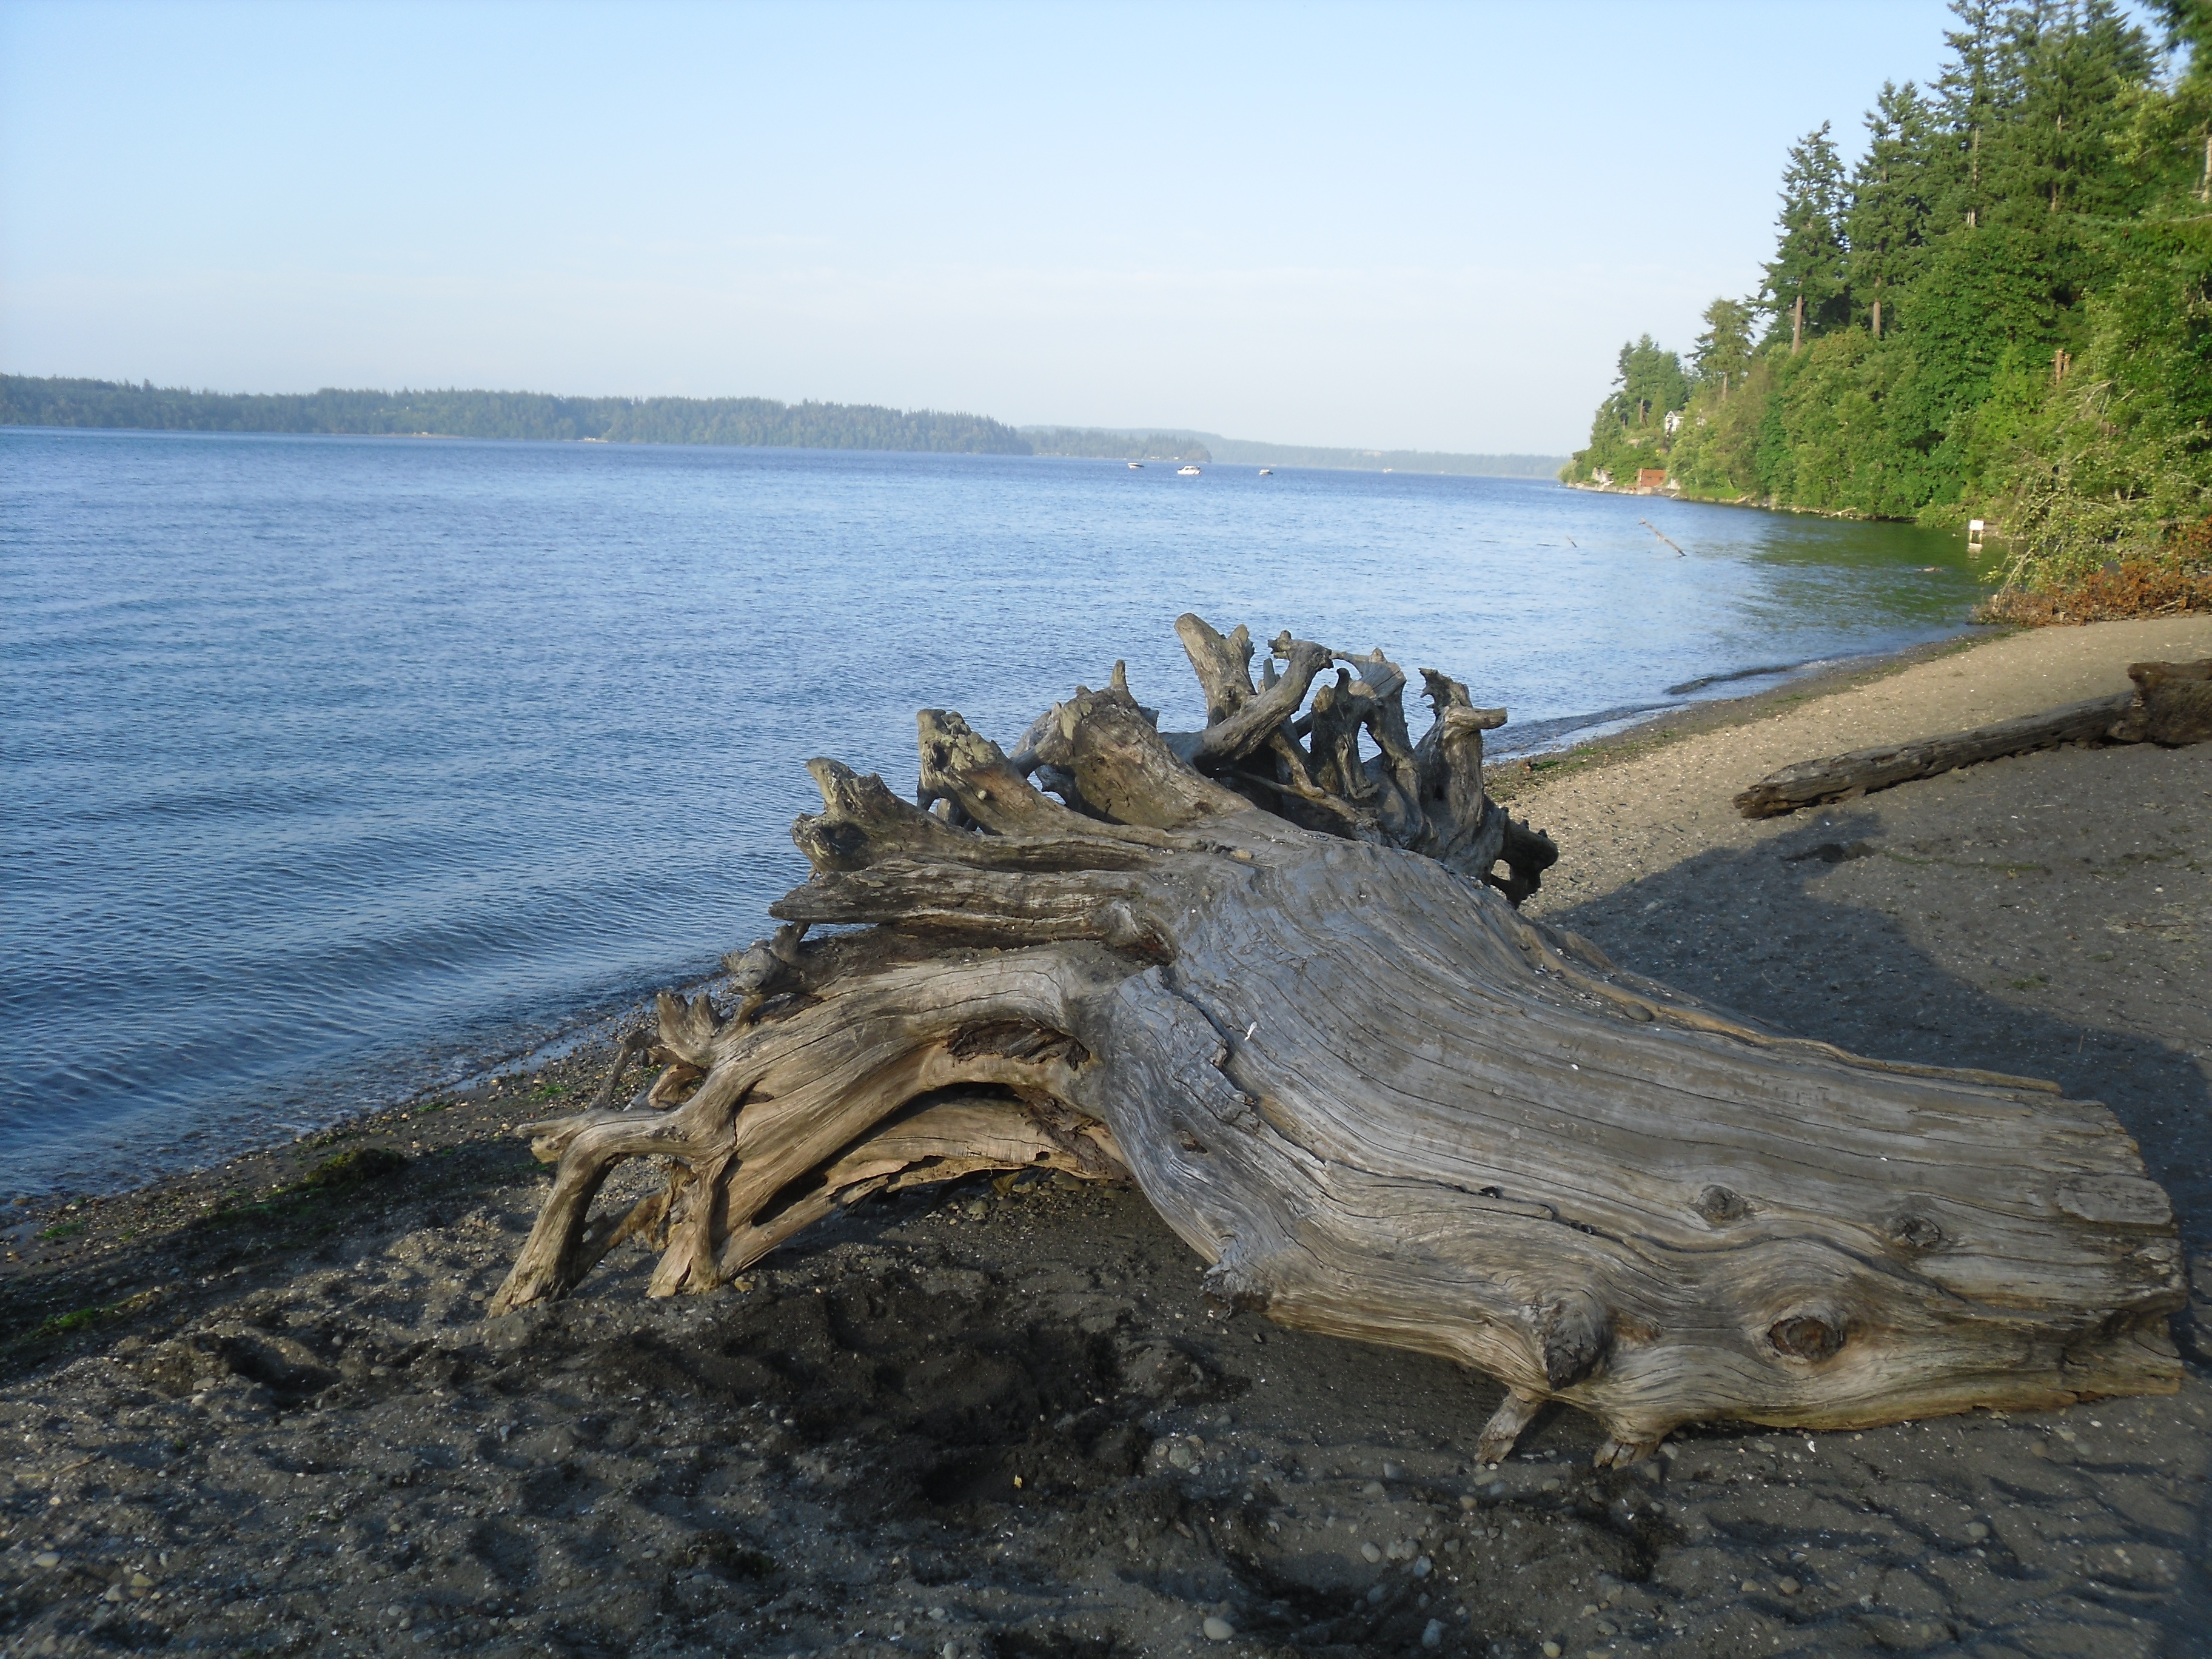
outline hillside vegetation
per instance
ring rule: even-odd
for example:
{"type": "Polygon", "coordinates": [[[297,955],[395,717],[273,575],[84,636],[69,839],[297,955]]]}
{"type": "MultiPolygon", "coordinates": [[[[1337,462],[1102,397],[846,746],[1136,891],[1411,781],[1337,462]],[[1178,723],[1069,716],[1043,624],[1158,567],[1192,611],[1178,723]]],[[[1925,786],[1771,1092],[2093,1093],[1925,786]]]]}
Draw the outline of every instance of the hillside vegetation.
{"type": "Polygon", "coordinates": [[[1960,526],[1974,516],[1989,520],[2000,612],[2039,620],[2212,605],[2212,0],[2163,0],[2164,35],[2152,37],[2109,0],[2014,5],[1953,0],[1948,63],[1932,88],[1886,83],[1867,115],[1865,150],[1848,171],[1825,123],[1791,149],[1783,176],[1776,247],[1756,295],[1714,301],[1686,361],[1647,337],[1621,348],[1615,388],[1596,411],[1589,444],[1561,472],[1569,482],[1631,487],[1644,469],[1665,469],[1668,489],[1692,497],[1960,526]]]}

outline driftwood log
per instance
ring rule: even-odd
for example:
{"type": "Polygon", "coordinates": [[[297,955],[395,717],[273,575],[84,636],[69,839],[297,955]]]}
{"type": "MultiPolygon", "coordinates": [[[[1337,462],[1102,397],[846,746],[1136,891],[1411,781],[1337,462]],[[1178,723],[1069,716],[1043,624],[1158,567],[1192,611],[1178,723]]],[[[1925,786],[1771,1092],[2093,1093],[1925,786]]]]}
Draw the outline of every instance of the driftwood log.
{"type": "Polygon", "coordinates": [[[1811,805],[1845,799],[1995,759],[2077,743],[2149,741],[2172,745],[2212,739],[2212,658],[2184,664],[2140,663],[2128,668],[2135,690],[1975,729],[1794,763],[1765,777],[1734,798],[1741,816],[1753,819],[1782,815],[1811,805]]]}
{"type": "Polygon", "coordinates": [[[557,1173],[537,1225],[495,1301],[501,1311],[562,1293],[625,1237],[659,1250],[653,1294],[712,1290],[840,1204],[975,1170],[1044,1168],[1134,1184],[1205,1262],[1210,1293],[1285,1324],[1443,1355],[1502,1379],[1510,1391],[1474,1448],[1494,1462],[1547,1400],[1594,1413],[1609,1431],[1601,1463],[1640,1457],[1678,1424],[1720,1417],[1822,1428],[2176,1388],[2180,1371],[2166,1319],[2185,1299],[2169,1202],[2110,1111],[2026,1079],[1877,1062],[1755,1028],[1615,966],[1585,940],[1516,913],[1555,852],[1484,795],[1481,733],[1504,721],[1443,674],[1424,671],[1434,724],[1409,741],[1395,665],[1280,636],[1255,685],[1246,639],[1185,616],[1177,625],[1207,700],[1203,731],[1163,734],[1123,679],[1052,708],[1008,754],[947,712],[921,713],[920,805],[828,759],[810,763],[824,807],[793,827],[815,875],[771,908],[784,927],[729,962],[732,1004],[663,995],[657,1025],[626,1048],[593,1109],[527,1131],[557,1173]],[[664,1160],[667,1183],[626,1212],[590,1214],[610,1169],[635,1156],[664,1160]],[[633,1110],[614,1106],[624,1065],[641,1050],[662,1069],[633,1110]]]}

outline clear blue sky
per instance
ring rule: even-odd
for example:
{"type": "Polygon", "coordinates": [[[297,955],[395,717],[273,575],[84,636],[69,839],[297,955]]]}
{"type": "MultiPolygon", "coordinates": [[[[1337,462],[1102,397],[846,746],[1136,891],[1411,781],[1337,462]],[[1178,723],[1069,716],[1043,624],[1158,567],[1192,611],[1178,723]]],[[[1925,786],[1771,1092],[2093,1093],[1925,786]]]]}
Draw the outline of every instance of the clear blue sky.
{"type": "Polygon", "coordinates": [[[1680,4],[1005,6],[29,3],[0,0],[0,368],[258,391],[403,384],[823,398],[975,410],[1014,422],[1177,425],[1305,443],[1556,453],[1579,444],[1623,338],[1645,331],[1686,349],[1708,300],[1755,286],[1788,143],[1826,118],[1855,152],[1861,116],[1884,78],[1929,77],[1942,57],[1940,0],[1680,4]]]}

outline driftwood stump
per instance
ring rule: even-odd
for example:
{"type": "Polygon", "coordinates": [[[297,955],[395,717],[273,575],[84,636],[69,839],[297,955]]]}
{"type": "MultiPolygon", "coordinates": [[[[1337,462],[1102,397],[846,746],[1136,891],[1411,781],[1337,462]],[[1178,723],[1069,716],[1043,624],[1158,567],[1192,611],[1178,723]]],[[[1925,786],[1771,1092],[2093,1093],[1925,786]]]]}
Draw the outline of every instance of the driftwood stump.
{"type": "Polygon", "coordinates": [[[1475,1449],[1495,1461],[1547,1399],[1595,1413],[1610,1431],[1600,1462],[1640,1456],[1677,1424],[1720,1417],[1816,1428],[2173,1389],[2180,1375],[2166,1317],[2185,1300],[2170,1205],[2110,1111],[2024,1079],[1878,1062],[1756,1029],[1615,966],[1587,941],[1516,913],[1555,852],[1484,795],[1481,732],[1503,722],[1445,675],[1424,671],[1435,721],[1417,744],[1407,738],[1395,665],[1279,636],[1255,685],[1248,641],[1186,615],[1177,626],[1207,698],[1204,731],[1161,734],[1122,678],[1054,707],[1008,755],[948,712],[922,712],[920,805],[827,759],[811,763],[824,809],[793,826],[816,874],[772,908],[785,926],[729,963],[733,1005],[662,997],[657,1027],[627,1045],[594,1109],[528,1131],[558,1175],[496,1310],[561,1295],[622,1240],[639,1234],[660,1252],[653,1293],[711,1290],[841,1203],[979,1170],[1048,1168],[1134,1184],[1206,1263],[1212,1293],[1285,1324],[1444,1355],[1503,1379],[1511,1391],[1475,1449]],[[613,1164],[639,1155],[665,1160],[668,1185],[622,1215],[588,1213],[613,1164]],[[662,1067],[635,1110],[613,1108],[624,1065],[642,1048],[662,1067]]]}

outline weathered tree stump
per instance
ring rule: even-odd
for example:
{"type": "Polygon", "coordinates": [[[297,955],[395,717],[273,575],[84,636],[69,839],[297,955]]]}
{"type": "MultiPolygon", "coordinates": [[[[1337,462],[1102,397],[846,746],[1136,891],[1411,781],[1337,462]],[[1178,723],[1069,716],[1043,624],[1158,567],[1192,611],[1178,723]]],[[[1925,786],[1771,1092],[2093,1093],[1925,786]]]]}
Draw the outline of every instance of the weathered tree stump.
{"type": "Polygon", "coordinates": [[[810,763],[825,805],[793,828],[816,874],[771,908],[785,927],[730,962],[733,1007],[663,995],[657,1028],[625,1049],[594,1109],[529,1131],[558,1171],[538,1224],[495,1304],[501,1310],[563,1293],[621,1240],[641,1233],[661,1252],[652,1293],[711,1290],[841,1203],[977,1170],[1047,1167],[1134,1184],[1209,1267],[1211,1292],[1284,1324],[1445,1355],[1502,1379],[1512,1391],[1475,1448],[1494,1461],[1546,1399],[1595,1413],[1610,1433],[1601,1462],[1639,1456],[1677,1424],[1722,1417],[1808,1428],[1862,1425],[1984,1406],[2020,1408],[2178,1386],[2166,1316],[2184,1302],[2173,1216],[2112,1114],[2029,1079],[1880,1062],[1761,1030],[1614,966],[1589,942],[1516,913],[1555,853],[1483,794],[1481,732],[1504,721],[1444,675],[1425,672],[1434,724],[1410,742],[1395,665],[1280,636],[1255,686],[1248,641],[1186,616],[1177,626],[1207,697],[1205,730],[1162,735],[1122,678],[1054,707],[1008,755],[947,712],[921,714],[921,806],[827,759],[810,763]],[[668,1185],[623,1214],[590,1218],[592,1199],[617,1160],[664,1158],[668,1185]],[[636,1109],[612,1109],[623,1066],[642,1047],[663,1068],[636,1109]]]}

